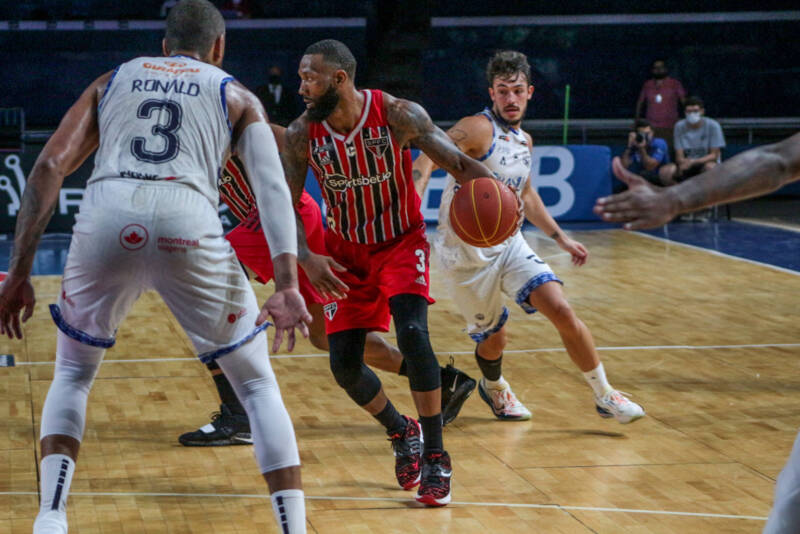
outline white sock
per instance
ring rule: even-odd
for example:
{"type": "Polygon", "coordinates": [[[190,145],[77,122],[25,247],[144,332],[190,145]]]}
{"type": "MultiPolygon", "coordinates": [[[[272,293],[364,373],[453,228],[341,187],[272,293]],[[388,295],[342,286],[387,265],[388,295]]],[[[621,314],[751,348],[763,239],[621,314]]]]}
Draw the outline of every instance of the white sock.
{"type": "Polygon", "coordinates": [[[596,396],[601,397],[609,391],[613,389],[610,385],[607,379],[602,362],[594,369],[583,373],[586,380],[592,388],[596,396]]]}
{"type": "Polygon", "coordinates": [[[280,534],[306,534],[306,523],[304,497],[304,491],[297,489],[288,489],[275,492],[271,494],[271,500],[274,514],[280,530],[280,534]]]}
{"type": "Polygon", "coordinates": [[[498,390],[506,388],[507,383],[502,375],[496,380],[490,380],[484,376],[483,378],[485,386],[490,389],[496,389],[498,390]]]}
{"type": "Polygon", "coordinates": [[[68,494],[75,467],[75,462],[67,456],[62,454],[51,454],[43,458],[41,462],[41,491],[40,514],[52,511],[65,512],[68,494]]]}

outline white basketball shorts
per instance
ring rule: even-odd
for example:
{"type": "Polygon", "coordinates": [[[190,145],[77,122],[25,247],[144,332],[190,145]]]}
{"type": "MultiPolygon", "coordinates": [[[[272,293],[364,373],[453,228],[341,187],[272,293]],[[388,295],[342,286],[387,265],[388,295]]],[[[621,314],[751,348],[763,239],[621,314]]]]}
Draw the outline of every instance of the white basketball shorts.
{"type": "Polygon", "coordinates": [[[51,306],[51,313],[58,328],[72,338],[87,344],[108,348],[114,345],[116,330],[139,296],[148,289],[155,289],[162,297],[189,337],[200,357],[205,363],[234,350],[264,329],[254,327],[259,310],[254,293],[229,243],[224,237],[219,215],[206,197],[184,185],[176,184],[111,179],[92,184],[87,188],[74,227],[58,304],[51,306]]]}
{"type": "Polygon", "coordinates": [[[525,240],[522,234],[518,232],[501,245],[484,249],[469,246],[448,236],[434,241],[437,245],[435,257],[439,265],[445,272],[444,281],[449,293],[467,324],[466,331],[475,342],[481,342],[502,328],[507,321],[509,312],[504,303],[504,294],[515,301],[528,314],[538,311],[528,303],[528,298],[533,291],[545,283],[553,281],[563,284],[546,263],[538,257],[525,240]]]}

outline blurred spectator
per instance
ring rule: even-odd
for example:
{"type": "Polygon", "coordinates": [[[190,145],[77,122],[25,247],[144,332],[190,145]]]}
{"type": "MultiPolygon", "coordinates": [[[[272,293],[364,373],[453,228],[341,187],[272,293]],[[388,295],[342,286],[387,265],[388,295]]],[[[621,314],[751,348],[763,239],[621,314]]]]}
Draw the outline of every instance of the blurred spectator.
{"type": "Polygon", "coordinates": [[[699,174],[712,168],[721,161],[721,149],[725,147],[725,141],[722,129],[718,122],[705,116],[704,102],[698,97],[694,96],[686,99],[684,109],[686,118],[677,123],[674,130],[674,144],[676,155],[676,165],[672,164],[672,178],[666,183],[670,185],[682,181],[699,174]]]}
{"type": "Polygon", "coordinates": [[[260,86],[256,89],[256,94],[261,101],[268,114],[270,121],[283,126],[287,126],[298,114],[296,110],[294,94],[283,85],[281,68],[273,64],[268,71],[268,83],[260,86]]]}
{"type": "Polygon", "coordinates": [[[649,122],[643,119],[637,119],[634,130],[628,134],[628,142],[625,150],[619,159],[624,167],[634,173],[642,176],[656,185],[667,185],[675,166],[669,163],[667,142],[662,138],[655,137],[649,122]]]}
{"type": "Polygon", "coordinates": [[[226,18],[250,18],[251,9],[249,0],[216,0],[214,2],[217,6],[222,14],[226,18]]]}
{"type": "Polygon", "coordinates": [[[684,103],[686,92],[680,81],[668,76],[668,70],[664,59],[656,59],[652,64],[651,72],[652,78],[647,80],[643,85],[637,102],[635,119],[642,118],[642,106],[646,106],[645,118],[649,121],[655,137],[667,140],[668,144],[672,138],[673,129],[680,116],[679,112],[684,103]]]}

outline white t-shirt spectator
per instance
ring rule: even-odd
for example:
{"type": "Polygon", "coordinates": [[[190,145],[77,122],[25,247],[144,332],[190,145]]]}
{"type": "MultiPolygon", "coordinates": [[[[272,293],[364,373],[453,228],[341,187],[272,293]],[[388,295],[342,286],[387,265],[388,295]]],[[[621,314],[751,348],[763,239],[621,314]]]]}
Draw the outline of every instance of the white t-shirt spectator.
{"type": "Polygon", "coordinates": [[[705,156],[714,148],[722,148],[726,145],[722,129],[718,122],[707,117],[703,117],[699,128],[692,128],[686,119],[682,119],[675,125],[674,132],[674,146],[675,150],[682,149],[686,158],[691,159],[697,159],[705,156]]]}

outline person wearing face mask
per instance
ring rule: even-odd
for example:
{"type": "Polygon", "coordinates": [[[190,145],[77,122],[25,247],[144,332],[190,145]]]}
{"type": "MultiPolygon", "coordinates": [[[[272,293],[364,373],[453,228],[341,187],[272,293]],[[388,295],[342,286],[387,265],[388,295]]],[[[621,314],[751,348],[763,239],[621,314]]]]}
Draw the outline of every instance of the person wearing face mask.
{"type": "Polygon", "coordinates": [[[705,116],[704,103],[699,97],[690,97],[686,100],[684,109],[686,118],[677,123],[674,130],[674,145],[676,153],[676,165],[671,177],[664,185],[672,185],[711,169],[721,161],[721,149],[725,147],[725,141],[721,126],[718,122],[705,116]]]}
{"type": "Polygon", "coordinates": [[[646,108],[644,118],[649,121],[656,138],[662,138],[668,141],[672,138],[673,129],[680,116],[680,110],[684,104],[686,96],[686,91],[680,81],[668,76],[668,70],[664,59],[655,59],[652,64],[651,71],[652,77],[644,83],[637,101],[635,119],[642,118],[642,107],[646,108]]]}
{"type": "Polygon", "coordinates": [[[624,168],[634,173],[642,176],[652,183],[659,185],[667,184],[675,170],[675,165],[669,162],[668,147],[666,142],[663,138],[655,137],[653,130],[649,122],[643,119],[637,119],[635,123],[634,131],[628,133],[628,144],[625,150],[618,159],[624,168]]]}
{"type": "Polygon", "coordinates": [[[269,83],[259,86],[256,90],[256,94],[259,98],[268,114],[271,123],[285,126],[298,115],[295,103],[294,92],[287,89],[282,80],[282,71],[279,66],[274,65],[269,68],[267,82],[269,83]]]}

